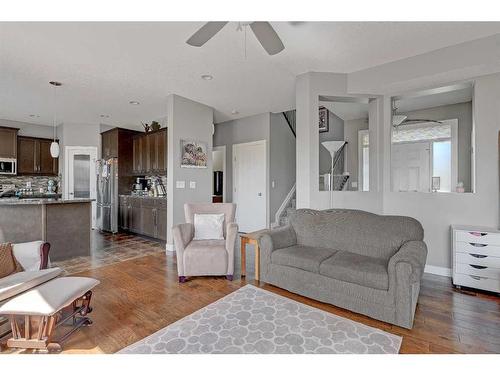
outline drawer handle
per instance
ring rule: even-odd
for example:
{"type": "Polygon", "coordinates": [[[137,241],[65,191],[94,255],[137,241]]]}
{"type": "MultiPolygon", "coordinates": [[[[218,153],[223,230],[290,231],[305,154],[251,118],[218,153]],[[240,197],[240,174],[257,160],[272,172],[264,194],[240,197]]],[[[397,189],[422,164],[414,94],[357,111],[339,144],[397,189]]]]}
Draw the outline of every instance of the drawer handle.
{"type": "Polygon", "coordinates": [[[470,277],[476,280],[487,279],[482,277],[477,276],[469,275],[470,277]]]}
{"type": "Polygon", "coordinates": [[[489,267],[486,266],[482,266],[470,264],[468,264],[472,267],[478,269],[485,269],[489,267]]]}
{"type": "Polygon", "coordinates": [[[469,243],[471,246],[478,247],[485,247],[489,245],[486,244],[472,243],[473,242],[469,243]]]}
{"type": "Polygon", "coordinates": [[[488,235],[487,234],[489,233],[479,232],[470,232],[468,233],[474,236],[481,237],[488,235]]]}
{"type": "Polygon", "coordinates": [[[475,258],[485,258],[489,257],[487,255],[475,254],[470,253],[469,255],[475,258]]]}

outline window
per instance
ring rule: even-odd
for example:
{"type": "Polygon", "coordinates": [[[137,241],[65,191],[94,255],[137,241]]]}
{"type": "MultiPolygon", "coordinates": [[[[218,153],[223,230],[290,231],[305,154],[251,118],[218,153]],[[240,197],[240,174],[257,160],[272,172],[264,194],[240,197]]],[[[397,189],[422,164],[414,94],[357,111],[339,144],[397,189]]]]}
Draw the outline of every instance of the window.
{"type": "Polygon", "coordinates": [[[369,130],[360,130],[358,133],[358,145],[359,149],[358,153],[359,165],[359,176],[358,178],[360,186],[360,191],[369,191],[369,130]]]}

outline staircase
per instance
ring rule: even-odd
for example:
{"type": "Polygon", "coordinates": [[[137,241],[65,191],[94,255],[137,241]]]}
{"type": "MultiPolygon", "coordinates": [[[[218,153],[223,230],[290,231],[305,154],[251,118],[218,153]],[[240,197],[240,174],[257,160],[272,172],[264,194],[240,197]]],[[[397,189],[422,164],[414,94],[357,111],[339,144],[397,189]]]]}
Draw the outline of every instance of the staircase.
{"type": "Polygon", "coordinates": [[[291,110],[283,112],[282,113],[290,129],[294,136],[295,138],[296,136],[296,110],[291,110]]]}
{"type": "Polygon", "coordinates": [[[284,226],[288,224],[290,214],[296,209],[296,186],[295,183],[291,190],[285,199],[282,205],[278,210],[275,217],[275,221],[272,225],[272,228],[282,226],[284,226]]]}

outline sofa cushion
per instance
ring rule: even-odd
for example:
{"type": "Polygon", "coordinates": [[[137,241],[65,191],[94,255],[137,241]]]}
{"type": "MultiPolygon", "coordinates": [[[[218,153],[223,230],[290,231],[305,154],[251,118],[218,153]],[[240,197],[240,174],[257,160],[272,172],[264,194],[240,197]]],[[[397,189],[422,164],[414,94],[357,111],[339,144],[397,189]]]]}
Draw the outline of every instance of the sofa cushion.
{"type": "Polygon", "coordinates": [[[22,271],[21,267],[14,256],[12,247],[11,243],[0,243],[0,278],[8,276],[14,273],[22,271]]]}
{"type": "Polygon", "coordinates": [[[332,256],[337,251],[330,249],[295,245],[273,251],[271,257],[271,263],[297,268],[310,272],[319,273],[320,264],[326,259],[332,256]]]}
{"type": "Polygon", "coordinates": [[[225,275],[228,268],[228,253],[225,247],[225,240],[192,240],[186,247],[183,255],[184,259],[185,275],[189,276],[204,275],[225,275]]]}
{"type": "Polygon", "coordinates": [[[388,268],[388,264],[384,259],[366,256],[344,251],[338,251],[335,255],[323,261],[320,266],[320,274],[332,278],[372,288],[384,290],[388,290],[389,283],[388,268]]]}
{"type": "Polygon", "coordinates": [[[420,223],[413,218],[401,216],[386,216],[358,210],[340,209],[333,209],[321,211],[309,209],[300,209],[293,212],[290,217],[290,222],[296,234],[298,245],[338,249],[367,256],[389,259],[406,241],[421,241],[423,237],[423,229],[420,223]]]}

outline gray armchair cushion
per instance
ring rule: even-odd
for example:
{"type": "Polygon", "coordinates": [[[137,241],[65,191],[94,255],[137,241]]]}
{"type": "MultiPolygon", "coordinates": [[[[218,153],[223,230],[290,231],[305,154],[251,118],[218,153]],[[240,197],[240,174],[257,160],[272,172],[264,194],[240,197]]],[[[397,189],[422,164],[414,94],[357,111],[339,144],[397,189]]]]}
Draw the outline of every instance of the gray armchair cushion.
{"type": "Polygon", "coordinates": [[[192,240],[184,250],[183,259],[185,275],[225,275],[227,272],[228,258],[224,240],[192,240]]]}
{"type": "Polygon", "coordinates": [[[387,290],[389,286],[389,277],[387,267],[387,261],[381,258],[370,257],[349,252],[339,251],[333,256],[323,262],[320,267],[320,274],[336,279],[375,289],[387,290]]]}
{"type": "Polygon", "coordinates": [[[335,252],[335,250],[320,248],[318,248],[296,245],[273,251],[271,257],[272,263],[301,269],[307,271],[318,273],[320,268],[320,264],[326,259],[332,256],[335,252]]]}
{"type": "Polygon", "coordinates": [[[420,223],[413,218],[402,216],[386,216],[358,210],[340,209],[335,209],[320,211],[309,209],[298,209],[291,215],[290,222],[296,234],[298,244],[308,246],[328,248],[332,248],[368,256],[383,258],[387,260],[407,241],[423,239],[423,229],[420,223]]]}

